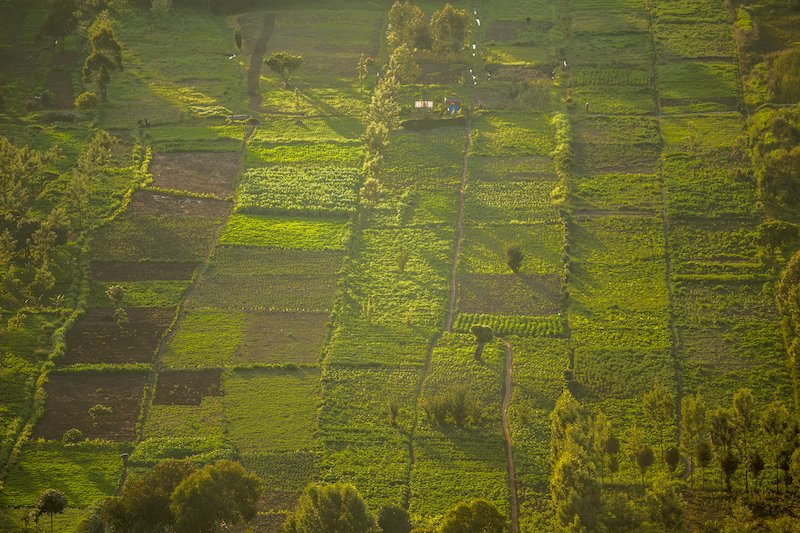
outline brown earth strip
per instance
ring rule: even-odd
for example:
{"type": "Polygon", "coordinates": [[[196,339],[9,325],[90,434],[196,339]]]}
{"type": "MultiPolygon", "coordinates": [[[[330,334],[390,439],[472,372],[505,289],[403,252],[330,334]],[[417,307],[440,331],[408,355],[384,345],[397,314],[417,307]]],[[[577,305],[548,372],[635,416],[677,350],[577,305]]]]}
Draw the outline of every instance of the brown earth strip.
{"type": "Polygon", "coordinates": [[[61,364],[89,363],[148,363],[152,361],[160,339],[171,323],[175,314],[175,308],[127,308],[128,323],[121,326],[115,321],[113,308],[98,308],[89,311],[80,317],[66,335],[67,349],[61,364]]]}
{"type": "Polygon", "coordinates": [[[198,264],[193,262],[169,262],[147,261],[134,262],[120,261],[92,261],[90,267],[92,279],[98,281],[134,281],[157,280],[190,280],[198,264]]]}
{"type": "Polygon", "coordinates": [[[145,384],[149,375],[145,372],[117,371],[119,372],[85,372],[58,374],[50,374],[45,389],[47,397],[43,416],[38,422],[33,432],[33,438],[60,440],[65,432],[72,428],[78,428],[88,438],[121,441],[132,441],[135,437],[135,425],[138,417],[145,384]],[[91,415],[90,409],[98,405],[111,409],[91,415]]]}
{"type": "Polygon", "coordinates": [[[318,361],[323,349],[327,331],[326,325],[329,317],[327,313],[303,313],[281,312],[271,313],[251,313],[246,319],[242,336],[242,341],[234,357],[234,363],[248,363],[252,362],[269,363],[314,363],[318,361]]]}
{"type": "Polygon", "coordinates": [[[204,396],[221,396],[221,369],[203,369],[193,371],[171,370],[163,370],[159,372],[156,392],[153,403],[160,405],[199,405],[204,396]]]}
{"type": "Polygon", "coordinates": [[[220,198],[224,198],[232,192],[238,174],[240,154],[236,152],[187,152],[183,153],[160,153],[154,155],[150,164],[150,172],[153,177],[153,186],[157,187],[201,193],[212,194],[220,198]]]}
{"type": "Polygon", "coordinates": [[[231,208],[230,203],[224,200],[181,196],[144,190],[138,190],[132,196],[126,215],[182,215],[220,217],[227,216],[231,208]]]}

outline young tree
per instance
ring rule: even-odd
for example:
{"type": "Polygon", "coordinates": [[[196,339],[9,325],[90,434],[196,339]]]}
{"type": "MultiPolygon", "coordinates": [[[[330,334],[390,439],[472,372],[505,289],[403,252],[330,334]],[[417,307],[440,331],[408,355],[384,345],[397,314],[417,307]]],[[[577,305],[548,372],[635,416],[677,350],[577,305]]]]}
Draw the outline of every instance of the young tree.
{"type": "Polygon", "coordinates": [[[469,501],[459,503],[450,508],[445,515],[439,530],[440,533],[462,533],[470,531],[488,533],[505,533],[508,521],[493,504],[481,499],[474,499],[469,501]]]}
{"type": "Polygon", "coordinates": [[[63,513],[68,503],[67,497],[60,490],[48,489],[41,494],[36,504],[35,511],[37,517],[43,514],[48,514],[50,518],[50,531],[53,532],[53,515],[63,513]]]}
{"type": "Polygon", "coordinates": [[[447,3],[442,9],[433,13],[430,23],[430,33],[434,50],[441,53],[458,53],[463,49],[470,34],[471,28],[471,18],[467,11],[463,9],[455,9],[451,4],[447,3]]]}
{"type": "Polygon", "coordinates": [[[720,464],[722,471],[726,488],[729,493],[732,489],[732,477],[740,465],[740,459],[732,449],[724,450],[720,459],[720,464]]]}
{"type": "Polygon", "coordinates": [[[175,518],[175,528],[178,533],[215,532],[223,522],[229,526],[245,521],[249,521],[256,516],[256,504],[261,492],[258,478],[254,475],[246,472],[239,463],[223,460],[203,468],[187,476],[175,489],[170,498],[170,508],[175,518]]]}
{"type": "Polygon", "coordinates": [[[474,356],[476,360],[480,360],[484,347],[487,342],[491,342],[494,338],[494,334],[493,329],[489,326],[476,324],[471,327],[470,331],[474,335],[478,345],[475,352],[474,356]]]}
{"type": "Polygon", "coordinates": [[[360,495],[353,485],[342,483],[332,484],[310,483],[304,490],[293,513],[287,519],[284,526],[287,533],[308,533],[329,532],[370,533],[375,526],[375,522],[360,495]]]}
{"type": "Polygon", "coordinates": [[[702,479],[701,481],[704,486],[705,483],[704,474],[706,469],[711,463],[713,457],[711,445],[708,441],[702,440],[697,443],[694,452],[694,460],[701,469],[702,475],[702,479]]]}
{"type": "Polygon", "coordinates": [[[519,244],[510,244],[504,248],[506,263],[509,268],[516,274],[520,271],[525,256],[519,244]]]}
{"type": "Polygon", "coordinates": [[[668,467],[671,473],[675,472],[679,464],[680,464],[681,456],[679,449],[674,446],[670,446],[666,451],[665,456],[665,460],[668,467]]]}
{"type": "Polygon", "coordinates": [[[645,483],[645,475],[648,468],[654,464],[655,460],[655,456],[652,448],[648,445],[644,445],[636,454],[635,461],[640,470],[642,481],[643,487],[645,483]]]}
{"type": "Polygon", "coordinates": [[[78,3],[74,0],[48,0],[49,8],[42,29],[45,34],[58,38],[62,38],[74,30],[77,24],[76,12],[78,8],[78,3]]]}
{"type": "Polygon", "coordinates": [[[359,59],[357,68],[360,90],[363,91],[365,82],[369,74],[370,65],[374,64],[374,58],[362,53],[359,59]]]}
{"type": "MultiPolygon", "coordinates": [[[[749,460],[753,435],[756,428],[757,422],[755,403],[751,389],[747,388],[741,388],[734,393],[733,398],[733,404],[734,422],[738,435],[737,441],[740,453],[740,457],[749,460]]],[[[744,469],[745,477],[745,484],[746,492],[749,492],[749,466],[744,469]]]]}
{"type": "Polygon", "coordinates": [[[698,444],[707,438],[706,407],[703,398],[698,394],[685,396],[681,403],[681,422],[682,436],[681,447],[685,456],[689,461],[689,471],[691,472],[694,467],[694,459],[698,444]]]}
{"type": "Polygon", "coordinates": [[[645,415],[649,418],[653,425],[654,429],[658,432],[662,464],[664,461],[664,430],[674,421],[675,413],[675,395],[658,381],[654,386],[652,390],[644,394],[643,399],[643,406],[645,415]]]}
{"type": "Polygon", "coordinates": [[[304,61],[303,56],[290,54],[290,53],[281,51],[272,53],[264,59],[264,62],[269,69],[280,76],[284,83],[284,87],[288,89],[291,75],[301,67],[304,61]]]}
{"type": "Polygon", "coordinates": [[[367,126],[366,130],[362,138],[365,150],[369,156],[377,156],[382,154],[388,145],[389,139],[389,131],[385,124],[377,122],[370,122],[367,126]]]}
{"type": "Polygon", "coordinates": [[[408,45],[402,44],[395,48],[390,55],[388,68],[397,78],[400,83],[411,83],[416,81],[420,75],[420,68],[414,57],[412,52],[408,45]]]}
{"type": "Polygon", "coordinates": [[[778,490],[779,482],[779,465],[783,438],[790,425],[790,419],[788,411],[780,401],[771,402],[764,410],[760,421],[762,430],[765,435],[768,442],[768,447],[771,453],[775,470],[776,491],[778,490]]]}
{"type": "Polygon", "coordinates": [[[106,88],[111,78],[111,72],[122,69],[122,48],[113,30],[111,20],[107,11],[102,11],[96,18],[88,30],[89,40],[91,50],[84,63],[82,74],[85,82],[94,82],[102,99],[106,100],[107,92],[106,88]]]}
{"type": "MultiPolygon", "coordinates": [[[[378,203],[383,190],[380,181],[372,175],[368,175],[363,184],[360,190],[360,195],[365,202],[373,205],[378,203]]],[[[367,165],[367,161],[365,161],[365,171],[367,165]]],[[[375,159],[371,159],[370,161],[375,161],[375,159]]],[[[368,173],[371,174],[374,170],[368,173]]]]}
{"type": "Polygon", "coordinates": [[[558,459],[567,446],[568,437],[568,431],[570,427],[580,427],[582,423],[583,409],[580,404],[568,390],[565,390],[556,402],[553,410],[550,415],[550,419],[551,437],[550,442],[551,446],[550,461],[554,464],[558,459]]]}
{"type": "Polygon", "coordinates": [[[384,126],[389,130],[397,128],[399,124],[400,111],[400,107],[396,100],[397,93],[399,84],[394,74],[390,70],[379,80],[374,92],[368,110],[366,120],[367,124],[376,123],[384,126]]]}
{"type": "MultiPolygon", "coordinates": [[[[726,467],[722,462],[727,461],[728,466],[732,464],[732,457],[735,457],[731,450],[735,438],[734,414],[731,409],[722,408],[718,408],[709,413],[709,422],[711,442],[715,449],[718,461],[724,476],[726,467]]],[[[738,467],[738,458],[736,458],[736,467],[738,467]]]]}

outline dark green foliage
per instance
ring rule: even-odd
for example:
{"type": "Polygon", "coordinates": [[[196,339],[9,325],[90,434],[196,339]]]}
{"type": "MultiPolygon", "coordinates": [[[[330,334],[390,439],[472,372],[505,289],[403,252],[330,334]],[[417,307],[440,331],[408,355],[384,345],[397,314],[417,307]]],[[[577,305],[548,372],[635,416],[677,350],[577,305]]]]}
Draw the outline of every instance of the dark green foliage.
{"type": "Polygon", "coordinates": [[[410,533],[412,526],[408,513],[404,508],[392,505],[383,507],[378,511],[377,523],[380,529],[384,533],[410,533]]]}
{"type": "Polygon", "coordinates": [[[143,532],[170,529],[175,526],[175,519],[170,507],[170,498],[178,485],[197,468],[188,460],[167,460],[160,463],[150,472],[140,479],[126,484],[120,496],[107,500],[103,507],[102,515],[105,524],[115,529],[133,532],[143,532]]]}
{"type": "Polygon", "coordinates": [[[302,66],[304,60],[303,56],[295,55],[285,52],[275,52],[264,58],[264,63],[270,70],[279,75],[284,82],[284,86],[288,88],[291,75],[302,66]]]}
{"type": "Polygon", "coordinates": [[[65,445],[73,445],[78,444],[83,442],[87,439],[80,430],[76,428],[72,428],[65,432],[62,438],[62,443],[65,445]]]}
{"type": "Polygon", "coordinates": [[[516,273],[520,270],[525,256],[519,244],[505,246],[505,250],[506,263],[511,270],[516,273]]]}
{"type": "Polygon", "coordinates": [[[62,38],[66,35],[74,30],[77,23],[76,14],[78,6],[76,0],[50,0],[48,13],[43,26],[43,31],[47,34],[56,37],[62,38]]]}
{"type": "Polygon", "coordinates": [[[724,478],[726,489],[730,492],[732,489],[732,477],[740,465],[740,459],[733,451],[725,450],[720,458],[720,465],[724,478]]]}
{"type": "Polygon", "coordinates": [[[767,83],[771,93],[773,100],[781,102],[792,103],[797,102],[800,98],[800,46],[795,46],[778,53],[768,59],[769,69],[767,83]]]}
{"type": "Polygon", "coordinates": [[[678,448],[673,446],[666,450],[665,457],[666,463],[672,473],[677,469],[680,462],[681,457],[680,452],[678,448]]]}
{"type": "Polygon", "coordinates": [[[175,530],[180,533],[201,533],[218,531],[222,523],[233,525],[254,519],[256,512],[256,505],[261,491],[258,478],[254,475],[246,472],[239,463],[228,461],[219,461],[189,475],[176,487],[170,498],[170,508],[175,518],[175,530]]]}
{"type": "Polygon", "coordinates": [[[82,73],[85,82],[94,82],[102,99],[106,99],[107,92],[106,88],[111,78],[111,73],[116,70],[122,70],[122,48],[112,28],[112,23],[107,11],[102,11],[89,28],[89,39],[91,50],[84,63],[82,73]]]}
{"type": "Polygon", "coordinates": [[[440,533],[461,533],[469,531],[487,533],[505,533],[508,522],[507,518],[501,514],[493,504],[481,499],[475,499],[465,502],[458,503],[445,514],[439,530],[440,533]]]}
{"type": "Polygon", "coordinates": [[[474,426],[480,425],[482,413],[480,405],[465,388],[458,388],[435,396],[425,400],[422,406],[429,421],[437,426],[445,426],[450,420],[458,428],[464,427],[468,421],[474,426]]]}
{"type": "Polygon", "coordinates": [[[650,446],[645,446],[636,454],[636,463],[640,470],[641,475],[643,484],[644,484],[644,477],[648,468],[654,464],[655,460],[655,456],[653,450],[650,446]]]}
{"type": "Polygon", "coordinates": [[[493,329],[489,326],[481,325],[473,325],[470,330],[475,337],[477,342],[481,344],[492,341],[494,337],[493,329]]]}
{"type": "Polygon", "coordinates": [[[35,508],[35,514],[37,517],[43,514],[48,514],[50,517],[50,529],[52,533],[53,529],[53,515],[63,513],[68,504],[67,497],[60,491],[53,489],[49,489],[41,494],[35,508]]]}
{"type": "Polygon", "coordinates": [[[447,3],[442,9],[433,13],[430,22],[430,33],[432,41],[432,46],[435,51],[446,53],[458,53],[463,49],[470,34],[471,28],[471,18],[465,9],[455,9],[451,4],[447,3]]]}
{"type": "Polygon", "coordinates": [[[659,530],[668,531],[682,531],[684,528],[684,514],[682,504],[682,497],[676,484],[665,484],[655,483],[653,488],[646,491],[645,503],[645,507],[650,523],[654,524],[659,530]]]}
{"type": "Polygon", "coordinates": [[[359,493],[352,485],[343,483],[329,484],[312,483],[307,486],[303,492],[294,511],[286,520],[284,528],[287,533],[316,533],[320,532],[337,533],[367,533],[371,531],[375,523],[359,493]]]}

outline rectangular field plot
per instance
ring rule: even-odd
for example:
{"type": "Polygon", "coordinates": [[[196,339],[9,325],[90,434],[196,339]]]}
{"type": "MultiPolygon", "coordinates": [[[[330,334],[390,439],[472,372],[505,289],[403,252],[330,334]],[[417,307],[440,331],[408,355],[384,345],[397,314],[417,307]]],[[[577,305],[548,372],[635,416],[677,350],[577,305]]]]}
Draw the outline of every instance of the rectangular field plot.
{"type": "Polygon", "coordinates": [[[411,132],[400,131],[391,135],[389,144],[385,152],[385,163],[381,179],[387,188],[404,188],[412,186],[417,189],[422,189],[454,187],[459,183],[463,164],[464,151],[466,144],[465,129],[460,126],[456,127],[439,128],[431,131],[411,132]]]}
{"type": "Polygon", "coordinates": [[[625,10],[615,11],[613,7],[606,11],[580,9],[577,5],[578,9],[571,10],[572,22],[572,32],[581,37],[594,34],[620,34],[647,31],[647,14],[645,10],[627,6],[625,10]]]}
{"type": "Polygon", "coordinates": [[[763,266],[757,256],[756,229],[755,223],[726,221],[713,222],[699,221],[675,221],[672,226],[670,237],[670,250],[674,273],[694,275],[721,275],[725,274],[758,276],[762,274],[763,266]]]}
{"type": "Polygon", "coordinates": [[[87,363],[147,363],[152,361],[162,336],[173,321],[176,311],[174,307],[166,308],[127,308],[128,323],[119,325],[114,317],[114,308],[97,308],[91,310],[80,316],[66,336],[67,349],[64,358],[58,362],[62,364],[87,363]]]}
{"type": "Polygon", "coordinates": [[[561,284],[559,275],[553,274],[542,275],[528,274],[465,274],[460,277],[458,309],[462,312],[507,315],[549,315],[558,313],[561,309],[561,284]]]}
{"type": "Polygon", "coordinates": [[[160,280],[117,282],[91,282],[87,304],[90,308],[99,307],[110,307],[114,305],[106,293],[111,286],[122,286],[124,291],[123,304],[126,307],[177,307],[182,301],[185,293],[192,282],[188,280],[160,280]]]}
{"type": "Polygon", "coordinates": [[[287,370],[234,370],[224,376],[223,382],[227,435],[239,451],[243,453],[270,451],[287,451],[312,448],[316,442],[315,438],[320,390],[320,377],[318,369],[291,369],[287,370]]]}
{"type": "Polygon", "coordinates": [[[684,23],[656,23],[653,29],[656,43],[656,53],[659,60],[682,58],[734,58],[735,50],[730,23],[726,21],[713,23],[694,22],[690,24],[684,23]]]}
{"type": "Polygon", "coordinates": [[[204,397],[221,396],[221,376],[222,372],[219,368],[189,371],[163,370],[159,372],[155,395],[153,401],[153,405],[199,405],[204,397]]]}
{"type": "Polygon", "coordinates": [[[427,343],[434,330],[434,326],[418,326],[408,325],[398,321],[375,324],[363,318],[344,320],[333,333],[326,350],[326,360],[329,365],[415,365],[420,366],[424,364],[427,343]]]}
{"type": "Polygon", "coordinates": [[[674,155],[665,157],[663,163],[664,175],[667,191],[667,206],[670,216],[674,218],[717,218],[722,219],[728,217],[755,219],[760,213],[756,199],[756,189],[752,181],[747,177],[738,178],[730,168],[730,163],[725,163],[725,158],[715,154],[699,154],[695,156],[674,155]]]}
{"type": "Polygon", "coordinates": [[[239,189],[236,208],[238,212],[262,214],[304,213],[318,215],[322,214],[343,215],[353,212],[356,206],[356,190],[361,178],[359,170],[355,169],[327,167],[275,167],[251,169],[245,172],[239,189]]]}
{"type": "Polygon", "coordinates": [[[483,181],[522,181],[531,180],[536,181],[555,180],[555,170],[552,160],[549,156],[510,156],[506,157],[476,156],[471,155],[469,162],[471,175],[470,180],[475,179],[483,181]]]}
{"type": "Polygon", "coordinates": [[[561,315],[539,316],[519,316],[495,315],[472,313],[459,313],[453,326],[453,331],[460,333],[471,333],[472,327],[476,325],[490,326],[497,336],[539,337],[560,337],[565,335],[566,327],[566,321],[561,315]]]}
{"type": "Polygon", "coordinates": [[[398,412],[395,422],[399,428],[410,430],[414,421],[416,393],[422,371],[419,366],[377,367],[348,367],[328,366],[323,374],[322,383],[324,400],[320,412],[320,423],[326,435],[340,434],[345,435],[382,427],[387,431],[391,431],[393,427],[390,419],[388,406],[390,402],[397,406],[398,412]]]}
{"type": "Polygon", "coordinates": [[[674,386],[675,363],[671,349],[667,347],[658,349],[638,348],[594,348],[586,346],[576,349],[574,357],[575,361],[574,374],[575,380],[580,386],[581,396],[594,399],[625,398],[639,397],[652,388],[653,383],[660,382],[669,388],[674,386]]]}
{"type": "Polygon", "coordinates": [[[147,371],[82,371],[65,373],[51,373],[45,386],[46,398],[44,414],[39,420],[33,432],[35,438],[45,438],[49,440],[60,440],[65,432],[72,428],[80,429],[87,438],[120,441],[133,441],[135,437],[134,429],[139,414],[143,391],[148,378],[147,371]],[[101,409],[92,409],[99,405],[101,409]]]}
{"type": "Polygon", "coordinates": [[[311,140],[298,140],[278,143],[268,142],[253,142],[248,144],[246,155],[246,163],[251,167],[269,166],[276,165],[285,166],[350,168],[359,167],[363,162],[363,150],[362,145],[358,140],[334,142],[315,142],[311,140]]]}
{"type": "Polygon", "coordinates": [[[98,229],[94,234],[92,245],[92,259],[96,261],[128,261],[199,262],[208,252],[218,227],[223,223],[223,218],[159,215],[123,215],[98,229]]]}
{"type": "Polygon", "coordinates": [[[590,117],[575,121],[574,128],[577,143],[614,144],[659,144],[659,138],[658,121],[651,117],[607,117],[590,117]]]}
{"type": "Polygon", "coordinates": [[[337,286],[337,273],[341,266],[342,254],[336,251],[318,250],[284,250],[264,248],[218,247],[189,302],[191,307],[210,307],[234,309],[260,309],[322,312],[330,309],[337,286]]]}
{"type": "Polygon", "coordinates": [[[465,193],[465,221],[469,223],[499,223],[506,224],[540,222],[544,221],[553,222],[557,219],[557,210],[551,199],[551,193],[557,184],[551,181],[517,181],[513,182],[485,181],[469,183],[465,193]]]}
{"type": "Polygon", "coordinates": [[[4,491],[0,493],[0,507],[23,507],[32,508],[36,503],[41,493],[50,488],[62,491],[67,497],[69,507],[85,507],[100,499],[113,495],[118,487],[123,469],[120,454],[129,450],[129,446],[110,443],[88,443],[77,446],[65,447],[58,443],[30,443],[23,448],[19,462],[9,465],[4,491]]]}
{"type": "Polygon", "coordinates": [[[226,245],[251,246],[259,246],[279,248],[296,248],[320,250],[339,250],[344,248],[350,233],[348,225],[340,221],[317,219],[301,219],[290,217],[250,215],[239,214],[230,216],[219,240],[219,244],[226,245]]]}
{"type": "Polygon", "coordinates": [[[500,225],[482,226],[468,225],[464,227],[464,237],[462,254],[460,258],[460,272],[472,274],[510,274],[511,270],[507,263],[505,247],[519,245],[524,255],[520,272],[527,274],[551,274],[559,272],[562,267],[563,228],[557,223],[542,223],[538,224],[500,225]]]}
{"type": "Polygon", "coordinates": [[[705,21],[709,22],[728,23],[730,17],[722,2],[714,1],[709,2],[705,1],[689,0],[671,0],[668,2],[658,2],[653,4],[653,14],[657,22],[701,22],[705,21]]]}
{"type": "Polygon", "coordinates": [[[490,114],[480,114],[474,122],[473,127],[472,154],[477,155],[502,156],[521,156],[532,155],[547,156],[554,148],[553,134],[547,115],[495,112],[490,114]]]}
{"type": "Polygon", "coordinates": [[[354,246],[354,260],[345,271],[345,285],[352,298],[348,299],[348,312],[377,324],[389,324],[401,321],[408,325],[431,327],[439,326],[445,314],[453,238],[452,228],[369,229],[362,232],[354,246]]]}
{"type": "Polygon", "coordinates": [[[198,405],[181,405],[155,404],[150,407],[144,429],[145,437],[149,439],[163,439],[176,437],[206,439],[223,439],[225,430],[223,399],[219,396],[203,396],[198,405]]]}
{"type": "Polygon", "coordinates": [[[169,368],[187,368],[222,367],[229,364],[241,343],[244,324],[244,314],[239,312],[229,312],[191,309],[187,311],[183,319],[178,323],[176,333],[169,339],[161,359],[162,364],[169,368]]]}
{"type": "Polygon", "coordinates": [[[550,446],[550,426],[549,417],[556,401],[564,389],[564,370],[568,365],[568,345],[566,339],[523,338],[511,337],[509,341],[513,351],[513,394],[509,409],[509,418],[518,488],[525,488],[538,491],[547,492],[549,487],[550,464],[549,460],[550,446]]]}
{"type": "Polygon", "coordinates": [[[315,142],[346,142],[360,137],[363,133],[364,126],[358,117],[346,116],[304,117],[271,115],[268,120],[257,127],[248,142],[262,142],[271,143],[301,140],[307,140],[315,142]]]}
{"type": "Polygon", "coordinates": [[[650,60],[650,34],[644,31],[616,34],[585,34],[573,37],[567,44],[566,53],[570,60],[569,64],[594,66],[601,65],[624,65],[628,64],[637,65],[647,64],[650,60]]]}
{"type": "Polygon", "coordinates": [[[241,335],[241,342],[233,357],[233,363],[269,363],[273,364],[296,363],[316,363],[321,356],[327,332],[328,313],[249,313],[245,317],[241,335]]]}
{"type": "Polygon", "coordinates": [[[190,280],[198,263],[193,262],[122,261],[92,261],[90,269],[92,280],[103,281],[133,282],[151,280],[190,280]]]}
{"type": "Polygon", "coordinates": [[[459,428],[450,418],[443,425],[424,415],[414,439],[414,462],[411,475],[411,489],[410,512],[426,519],[441,515],[455,502],[472,497],[481,497],[494,502],[507,513],[508,497],[505,452],[501,430],[500,411],[502,376],[505,355],[501,343],[488,344],[483,351],[481,362],[474,359],[476,344],[472,335],[445,334],[434,349],[431,367],[424,384],[421,407],[437,398],[463,391],[469,403],[474,401],[480,411],[479,419],[469,421],[459,428]]]}
{"type": "Polygon", "coordinates": [[[240,154],[236,152],[180,152],[178,153],[158,153],[153,155],[149,170],[153,177],[152,185],[161,188],[211,194],[223,198],[231,193],[238,175],[240,154]]]}
{"type": "Polygon", "coordinates": [[[654,114],[656,109],[652,88],[648,86],[602,85],[574,85],[568,89],[568,94],[571,99],[573,110],[583,112],[587,103],[589,103],[589,112],[610,115],[627,115],[631,114],[644,115],[654,114]]]}
{"type": "Polygon", "coordinates": [[[408,436],[400,434],[395,428],[388,430],[368,430],[338,434],[331,438],[322,435],[324,451],[320,464],[321,480],[327,482],[346,482],[355,485],[365,501],[376,508],[385,505],[401,505],[407,499],[409,459],[408,436]]]}
{"type": "Polygon", "coordinates": [[[718,276],[707,279],[685,280],[677,280],[674,285],[676,304],[675,309],[676,319],[679,324],[687,326],[734,324],[743,320],[773,320],[776,314],[774,296],[763,291],[763,280],[744,281],[718,276]]]}
{"type": "MultiPolygon", "coordinates": [[[[240,126],[229,126],[207,125],[202,127],[196,126],[178,126],[173,124],[180,122],[180,115],[172,124],[149,128],[147,132],[154,152],[218,151],[224,153],[233,152],[242,148],[244,131],[240,126]]],[[[213,119],[217,124],[222,121],[220,115],[227,116],[227,110],[205,105],[200,105],[195,107],[201,113],[208,110],[217,116],[213,119]]],[[[189,99],[195,95],[188,94],[189,99]]],[[[134,126],[130,122],[127,126],[134,126]]]]}
{"type": "Polygon", "coordinates": [[[575,177],[572,192],[572,200],[577,210],[627,210],[656,212],[660,208],[662,203],[659,176],[650,174],[601,174],[593,176],[575,177]]]}
{"type": "Polygon", "coordinates": [[[231,209],[230,203],[222,200],[179,195],[139,189],[131,195],[126,214],[149,216],[165,215],[193,217],[209,217],[217,219],[223,219],[231,209]]]}
{"type": "MultiPolygon", "coordinates": [[[[256,474],[260,478],[268,491],[291,494],[299,493],[310,482],[317,478],[319,473],[319,464],[320,458],[318,452],[303,450],[296,451],[241,454],[241,463],[245,469],[256,474]]],[[[275,509],[274,501],[270,508],[275,509]]],[[[293,506],[284,510],[292,510],[293,506]]]]}
{"type": "Polygon", "coordinates": [[[575,153],[575,168],[578,174],[592,175],[612,173],[655,174],[658,170],[659,166],[660,148],[658,144],[651,142],[636,144],[610,143],[595,143],[577,144],[574,149],[575,153]]]}
{"type": "Polygon", "coordinates": [[[789,376],[785,364],[785,352],[779,330],[772,321],[743,320],[734,324],[720,327],[709,326],[680,328],[681,346],[681,361],[685,391],[700,392],[710,405],[729,405],[731,392],[742,387],[751,387],[759,404],[765,405],[776,398],[786,398],[790,396],[789,376]]]}
{"type": "Polygon", "coordinates": [[[663,117],[661,121],[661,130],[665,145],[665,153],[669,154],[680,153],[696,156],[700,154],[717,152],[721,155],[734,155],[721,149],[731,149],[737,147],[743,137],[745,125],[740,114],[734,112],[705,115],[701,114],[682,116],[663,117]]]}
{"type": "Polygon", "coordinates": [[[721,111],[736,110],[739,98],[739,85],[737,64],[730,62],[671,62],[657,65],[658,87],[658,94],[661,110],[666,113],[721,111]]]}

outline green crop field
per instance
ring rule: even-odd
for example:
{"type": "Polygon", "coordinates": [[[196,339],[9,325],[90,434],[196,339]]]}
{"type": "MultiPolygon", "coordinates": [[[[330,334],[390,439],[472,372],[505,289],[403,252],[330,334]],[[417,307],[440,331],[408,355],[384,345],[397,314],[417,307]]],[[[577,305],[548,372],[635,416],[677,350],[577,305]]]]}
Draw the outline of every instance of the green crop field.
{"type": "MultiPolygon", "coordinates": [[[[444,0],[152,0],[6,0],[0,9],[0,531],[48,531],[128,531],[113,513],[136,513],[137,487],[166,459],[186,459],[199,468],[232,459],[259,480],[247,520],[216,517],[207,529],[280,533],[308,484],[352,483],[372,519],[394,508],[419,532],[478,531],[466,518],[453,528],[453,506],[478,498],[497,511],[499,523],[484,530],[515,533],[559,531],[794,531],[799,513],[798,365],[800,233],[798,3],[773,0],[458,0],[446,9],[444,0]],[[38,498],[51,487],[64,494],[67,506],[46,517],[38,498]]],[[[164,526],[138,516],[137,530],[187,531],[174,504],[164,526]]],[[[380,532],[394,528],[324,525],[296,531],[380,532]]],[[[354,518],[363,511],[305,509],[312,515],[354,518]]],[[[214,490],[202,513],[225,491],[214,490]]]]}

